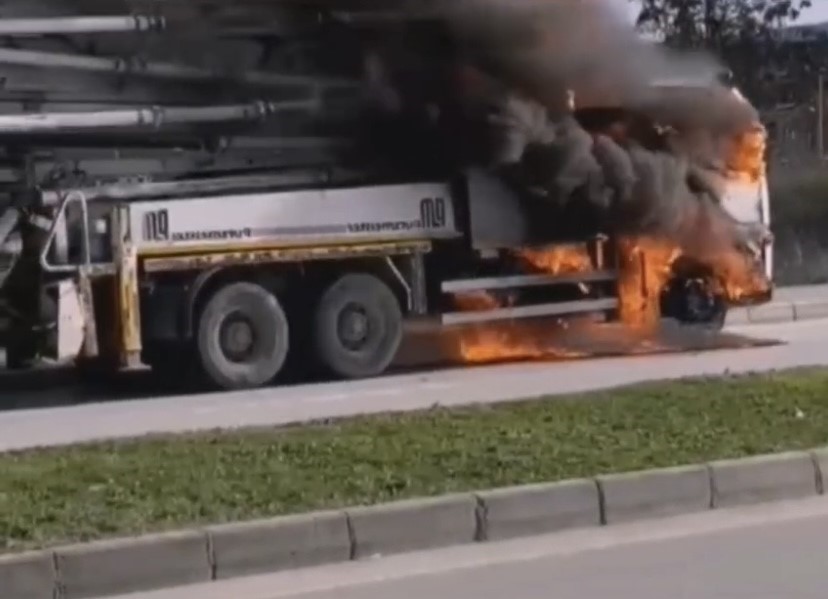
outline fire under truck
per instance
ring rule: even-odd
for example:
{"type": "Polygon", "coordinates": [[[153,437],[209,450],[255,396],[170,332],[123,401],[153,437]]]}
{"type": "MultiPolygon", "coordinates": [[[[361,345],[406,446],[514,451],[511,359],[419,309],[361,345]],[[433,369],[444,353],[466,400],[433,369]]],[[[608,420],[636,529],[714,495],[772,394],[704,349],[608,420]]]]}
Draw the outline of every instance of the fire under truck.
{"type": "MultiPolygon", "coordinates": [[[[176,374],[193,362],[212,385],[225,389],[259,387],[279,377],[294,361],[315,363],[338,378],[379,376],[394,361],[407,319],[427,319],[445,326],[545,317],[565,318],[588,314],[615,319],[619,305],[614,241],[599,234],[573,239],[550,239],[539,224],[548,220],[524,197],[484,169],[469,168],[436,180],[401,180],[296,157],[319,141],[267,132],[253,136],[230,135],[234,152],[211,152],[208,169],[198,159],[204,148],[152,147],[149,132],[138,150],[127,144],[129,130],[156,132],[161,125],[230,125],[292,111],[317,110],[319,97],[216,106],[129,108],[8,113],[0,116],[0,137],[6,138],[10,199],[0,221],[3,305],[7,324],[4,337],[9,367],[30,367],[38,356],[118,368],[146,366],[176,374]],[[553,275],[528,271],[514,257],[514,248],[545,247],[555,243],[577,248],[590,258],[591,268],[575,273],[553,275]],[[518,301],[485,311],[460,311],[451,300],[456,294],[517,292],[518,301]],[[68,157],[74,171],[59,170],[68,157]],[[274,159],[275,146],[289,151],[274,159]],[[101,130],[111,137],[96,140],[101,130]]],[[[104,29],[156,27],[156,20],[88,18],[0,20],[0,33],[33,37],[56,29],[79,36],[104,29]]],[[[726,305],[682,281],[680,299],[665,303],[667,315],[687,321],[722,322],[726,305]]],[[[99,75],[104,58],[72,56],[44,66],[47,52],[0,48],[0,64],[82,71],[87,75],[99,75]]],[[[726,208],[742,222],[770,222],[765,180],[727,195],[726,208]]],[[[141,76],[199,78],[200,72],[143,65],[141,76]]],[[[770,248],[765,248],[765,268],[771,269],[770,248]]]]}

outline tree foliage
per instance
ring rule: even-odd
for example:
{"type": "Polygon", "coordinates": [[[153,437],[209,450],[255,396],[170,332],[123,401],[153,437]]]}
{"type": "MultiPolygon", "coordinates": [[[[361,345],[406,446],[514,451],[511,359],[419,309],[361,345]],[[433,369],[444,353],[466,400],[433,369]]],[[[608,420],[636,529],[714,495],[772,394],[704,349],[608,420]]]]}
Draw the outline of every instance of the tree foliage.
{"type": "Polygon", "coordinates": [[[712,48],[722,48],[747,38],[762,42],[775,28],[796,20],[803,11],[811,7],[812,0],[632,0],[642,5],[637,22],[641,29],[659,35],[668,45],[685,48],[707,47],[712,48]]]}
{"type": "Polygon", "coordinates": [[[717,55],[733,72],[739,84],[758,101],[770,101],[768,80],[783,72],[808,70],[813,61],[807,59],[803,62],[800,47],[793,52],[775,33],[781,28],[795,22],[803,12],[811,7],[813,0],[630,0],[641,6],[637,22],[639,29],[656,36],[670,47],[685,49],[706,49],[717,55]]]}

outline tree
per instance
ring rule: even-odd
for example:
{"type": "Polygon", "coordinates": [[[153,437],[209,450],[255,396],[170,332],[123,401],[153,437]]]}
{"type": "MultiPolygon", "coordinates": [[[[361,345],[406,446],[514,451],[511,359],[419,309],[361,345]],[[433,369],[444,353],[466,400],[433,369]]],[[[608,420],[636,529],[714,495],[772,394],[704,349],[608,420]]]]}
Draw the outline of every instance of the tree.
{"type": "Polygon", "coordinates": [[[775,33],[782,27],[797,20],[802,12],[811,7],[813,0],[630,0],[641,5],[637,23],[640,30],[658,36],[667,46],[683,49],[707,49],[715,54],[729,66],[740,86],[757,102],[772,101],[768,83],[774,73],[809,70],[811,62],[791,53],[788,48],[782,51],[783,43],[775,33]]]}
{"type": "Polygon", "coordinates": [[[642,30],[658,35],[670,46],[685,48],[707,47],[713,49],[725,47],[736,41],[747,37],[760,41],[771,33],[777,27],[796,20],[803,11],[811,7],[812,0],[630,0],[641,5],[637,23],[642,30]]]}

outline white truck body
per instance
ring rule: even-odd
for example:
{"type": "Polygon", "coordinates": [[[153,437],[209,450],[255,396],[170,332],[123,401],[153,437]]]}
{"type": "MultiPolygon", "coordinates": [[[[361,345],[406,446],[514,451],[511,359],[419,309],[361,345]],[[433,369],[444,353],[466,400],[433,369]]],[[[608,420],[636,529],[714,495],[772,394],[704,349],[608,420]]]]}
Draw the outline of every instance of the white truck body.
{"type": "Polygon", "coordinates": [[[286,246],[333,243],[352,243],[377,240],[444,239],[462,235],[456,228],[451,193],[447,185],[436,183],[416,183],[412,184],[370,186],[339,189],[321,189],[215,196],[194,196],[163,200],[129,202],[129,221],[132,240],[140,253],[158,253],[187,251],[196,248],[209,252],[210,246],[223,247],[229,242],[245,245],[286,246]]]}

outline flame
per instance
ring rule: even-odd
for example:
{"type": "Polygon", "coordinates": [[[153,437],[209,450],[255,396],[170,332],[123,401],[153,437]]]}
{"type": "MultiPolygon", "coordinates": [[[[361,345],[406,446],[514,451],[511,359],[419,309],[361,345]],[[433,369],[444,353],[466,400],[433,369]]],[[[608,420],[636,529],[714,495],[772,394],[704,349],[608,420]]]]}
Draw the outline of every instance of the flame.
{"type": "MultiPolygon", "coordinates": [[[[482,363],[523,359],[540,359],[585,357],[586,354],[554,346],[551,338],[554,332],[548,329],[541,331],[522,323],[510,322],[479,326],[458,335],[459,356],[467,363],[482,363]]],[[[534,272],[556,275],[584,272],[592,269],[592,260],[585,244],[564,244],[546,247],[517,249],[513,254],[525,268],[534,272]]],[[[501,299],[487,292],[455,294],[452,299],[456,309],[463,311],[487,311],[514,304],[515,297],[501,299]]]]}
{"type": "Polygon", "coordinates": [[[724,296],[728,302],[734,305],[752,303],[758,300],[765,300],[771,292],[771,284],[762,268],[746,253],[733,248],[727,251],[721,252],[711,258],[710,265],[713,275],[713,292],[724,296]]]}
{"type": "Polygon", "coordinates": [[[456,294],[452,298],[456,308],[461,311],[489,311],[501,307],[501,303],[492,295],[484,291],[471,292],[456,294]]]}
{"type": "MultiPolygon", "coordinates": [[[[630,353],[645,353],[656,348],[654,343],[647,343],[643,335],[656,327],[660,321],[660,296],[672,273],[672,266],[682,253],[676,243],[653,237],[632,237],[619,240],[619,274],[618,289],[620,304],[619,309],[621,321],[636,335],[638,346],[630,353]]],[[[558,321],[552,326],[512,322],[480,326],[458,334],[458,347],[460,356],[466,363],[481,363],[522,359],[560,359],[586,357],[590,352],[566,348],[554,342],[567,328],[567,321],[558,321]]],[[[556,275],[590,271],[594,268],[590,254],[584,243],[558,246],[517,250],[515,254],[525,265],[535,271],[556,275]]],[[[505,304],[491,294],[481,293],[453,296],[455,306],[461,310],[492,310],[505,304]]],[[[598,332],[591,326],[588,334],[594,335],[598,332]]]]}
{"type": "Polygon", "coordinates": [[[620,320],[626,325],[637,330],[651,330],[657,327],[661,319],[660,302],[661,294],[672,275],[672,269],[675,262],[683,253],[677,244],[669,240],[653,237],[628,237],[618,239],[619,265],[618,277],[619,313],[620,320]]]}
{"type": "Polygon", "coordinates": [[[543,248],[527,248],[516,251],[515,253],[519,260],[537,272],[541,272],[552,275],[569,274],[589,271],[593,268],[591,257],[588,250],[584,244],[570,244],[566,245],[560,245],[543,248]]]}
{"type": "MultiPolygon", "coordinates": [[[[724,249],[714,243],[701,252],[696,248],[683,248],[673,240],[651,236],[618,238],[618,278],[619,318],[633,344],[625,350],[631,354],[650,353],[664,348],[655,340],[661,320],[661,300],[663,291],[674,276],[677,260],[684,258],[702,264],[711,274],[711,291],[724,296],[731,303],[751,302],[770,293],[770,284],[765,275],[749,255],[735,247],[724,249]]],[[[573,341],[566,338],[567,329],[585,321],[586,326],[578,329],[579,337],[600,346],[601,334],[593,319],[558,320],[550,326],[546,323],[511,322],[480,325],[472,329],[458,332],[456,339],[459,356],[465,363],[485,363],[501,361],[535,359],[570,359],[587,357],[595,354],[595,350],[583,350],[565,346],[573,341]]],[[[519,255],[538,270],[548,269],[551,274],[560,274],[591,267],[583,257],[589,258],[585,251],[565,248],[558,250],[522,250],[519,255]]],[[[504,306],[513,297],[502,301],[493,295],[482,293],[454,295],[454,302],[459,310],[489,310],[504,306]]]]}
{"type": "Polygon", "coordinates": [[[729,176],[734,179],[741,180],[747,183],[755,183],[765,176],[766,170],[765,156],[766,152],[766,132],[763,127],[758,126],[735,135],[728,140],[726,146],[726,156],[725,160],[729,176]]]}
{"type": "Polygon", "coordinates": [[[571,359],[588,357],[587,353],[561,347],[556,347],[553,340],[555,332],[553,327],[530,328],[528,323],[509,322],[481,327],[461,333],[458,338],[458,349],[462,360],[467,363],[480,364],[495,362],[516,360],[571,359]]]}

